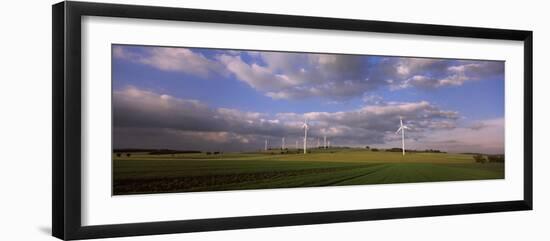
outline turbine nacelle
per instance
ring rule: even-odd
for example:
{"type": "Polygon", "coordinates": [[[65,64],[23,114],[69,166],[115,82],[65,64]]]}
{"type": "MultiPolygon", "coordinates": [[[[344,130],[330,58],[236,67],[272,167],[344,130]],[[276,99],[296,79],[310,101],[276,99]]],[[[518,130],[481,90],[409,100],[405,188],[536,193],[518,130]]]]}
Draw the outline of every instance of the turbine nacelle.
{"type": "Polygon", "coordinates": [[[409,130],[410,128],[407,126],[400,126],[398,130],[396,131],[396,135],[397,134],[404,130],[405,128],[405,130],[409,130]]]}
{"type": "Polygon", "coordinates": [[[303,124],[302,127],[302,128],[307,129],[309,128],[309,125],[307,123],[307,119],[306,119],[303,124]]]}
{"type": "Polygon", "coordinates": [[[400,126],[396,132],[397,135],[398,133],[405,130],[406,128],[407,130],[411,128],[407,127],[409,126],[403,125],[403,121],[401,115],[400,118],[400,126]]]}

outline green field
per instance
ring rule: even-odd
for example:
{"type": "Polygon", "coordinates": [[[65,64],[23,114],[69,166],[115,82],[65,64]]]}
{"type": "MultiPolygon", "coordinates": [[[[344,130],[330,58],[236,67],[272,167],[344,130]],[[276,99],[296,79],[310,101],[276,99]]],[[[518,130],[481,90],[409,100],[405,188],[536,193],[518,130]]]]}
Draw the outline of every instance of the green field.
{"type": "Polygon", "coordinates": [[[400,152],[376,152],[363,149],[338,149],[320,150],[316,149],[307,154],[271,152],[243,153],[227,153],[215,155],[208,155],[204,153],[152,155],[145,153],[132,153],[128,158],[125,154],[113,159],[113,195],[154,193],[208,191],[255,189],[352,185],[423,182],[498,179],[504,178],[504,163],[476,163],[471,154],[423,153],[408,153],[403,157],[400,152]]]}

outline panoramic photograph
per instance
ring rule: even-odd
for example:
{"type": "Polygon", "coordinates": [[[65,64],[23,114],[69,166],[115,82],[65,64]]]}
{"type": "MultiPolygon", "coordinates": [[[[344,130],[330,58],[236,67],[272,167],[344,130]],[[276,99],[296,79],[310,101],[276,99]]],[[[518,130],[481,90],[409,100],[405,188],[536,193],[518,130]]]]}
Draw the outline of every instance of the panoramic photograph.
{"type": "Polygon", "coordinates": [[[112,44],[112,195],[120,195],[333,186],[487,180],[504,179],[505,162],[504,127],[504,110],[505,62],[495,60],[476,60],[441,58],[294,52],[112,44]]]}

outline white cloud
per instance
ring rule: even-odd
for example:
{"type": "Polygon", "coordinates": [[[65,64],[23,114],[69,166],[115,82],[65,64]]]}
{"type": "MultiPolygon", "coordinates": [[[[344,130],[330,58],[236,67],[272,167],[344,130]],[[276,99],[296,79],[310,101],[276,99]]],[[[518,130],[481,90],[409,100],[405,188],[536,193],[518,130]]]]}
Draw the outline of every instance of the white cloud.
{"type": "Polygon", "coordinates": [[[124,59],[151,66],[160,70],[181,72],[205,78],[216,76],[226,77],[230,74],[266,96],[275,99],[301,99],[313,97],[325,98],[331,101],[337,101],[362,97],[367,93],[381,87],[387,87],[393,90],[397,90],[409,88],[434,88],[460,86],[469,81],[476,81],[502,75],[504,71],[504,63],[496,61],[470,61],[404,57],[376,57],[373,62],[373,57],[341,54],[326,54],[219,50],[212,50],[212,56],[206,57],[198,51],[182,48],[115,46],[113,50],[113,57],[124,59]]]}
{"type": "Polygon", "coordinates": [[[438,62],[438,60],[436,59],[422,58],[398,58],[398,60],[396,66],[395,66],[397,74],[401,76],[408,76],[416,74],[419,71],[424,69],[424,68],[434,64],[438,62]]]}
{"type": "Polygon", "coordinates": [[[390,89],[396,90],[413,87],[424,88],[435,88],[451,86],[460,86],[469,81],[476,81],[504,74],[504,63],[495,61],[455,61],[440,59],[399,58],[392,60],[385,64],[390,66],[385,73],[380,74],[379,78],[385,78],[390,85],[390,89]]]}
{"type": "Polygon", "coordinates": [[[142,48],[141,51],[132,51],[132,47],[115,46],[113,49],[114,58],[120,58],[151,66],[161,70],[168,71],[181,72],[207,78],[214,74],[222,74],[225,70],[224,66],[218,62],[209,59],[199,53],[196,53],[189,49],[185,48],[152,47],[148,48],[142,48]]]}
{"type": "Polygon", "coordinates": [[[232,73],[240,80],[246,83],[250,86],[258,90],[263,91],[267,91],[281,89],[286,88],[297,84],[287,76],[282,74],[274,74],[270,69],[261,66],[257,64],[248,64],[243,61],[240,56],[221,55],[218,58],[225,66],[228,70],[232,73]]]}
{"type": "Polygon", "coordinates": [[[217,58],[238,78],[252,87],[263,92],[267,96],[276,99],[298,99],[312,97],[320,97],[332,99],[345,99],[361,95],[366,91],[374,88],[375,84],[363,78],[366,76],[365,59],[357,56],[347,55],[314,54],[300,53],[259,52],[245,52],[258,62],[247,63],[239,56],[222,55],[217,58]]]}
{"type": "Polygon", "coordinates": [[[480,121],[475,123],[473,129],[471,124],[468,126],[449,129],[440,129],[426,133],[423,139],[411,143],[411,148],[425,146],[430,146],[433,148],[451,152],[477,152],[491,154],[504,154],[504,118],[497,118],[480,121]]]}

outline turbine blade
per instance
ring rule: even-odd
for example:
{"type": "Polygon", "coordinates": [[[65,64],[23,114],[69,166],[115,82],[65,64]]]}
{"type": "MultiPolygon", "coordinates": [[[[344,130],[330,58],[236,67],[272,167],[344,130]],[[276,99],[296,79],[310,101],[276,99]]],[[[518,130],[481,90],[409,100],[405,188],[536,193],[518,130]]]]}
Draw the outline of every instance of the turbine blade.
{"type": "Polygon", "coordinates": [[[396,134],[403,130],[403,127],[400,127],[396,132],[396,134]]]}

